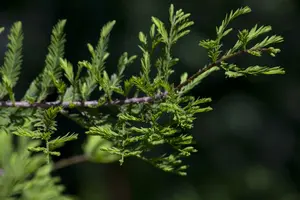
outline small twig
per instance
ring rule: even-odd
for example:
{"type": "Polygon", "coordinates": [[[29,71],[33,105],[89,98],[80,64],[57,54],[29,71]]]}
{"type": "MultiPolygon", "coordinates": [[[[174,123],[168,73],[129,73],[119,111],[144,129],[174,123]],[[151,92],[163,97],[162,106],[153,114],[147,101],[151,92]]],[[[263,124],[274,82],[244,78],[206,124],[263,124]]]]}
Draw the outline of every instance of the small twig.
{"type": "MultiPolygon", "coordinates": [[[[73,165],[86,162],[88,161],[88,158],[83,154],[79,155],[73,156],[69,158],[63,159],[55,163],[54,166],[53,171],[73,165]]],[[[0,176],[4,175],[4,170],[0,168],[0,176]]]]}
{"type": "Polygon", "coordinates": [[[54,164],[54,169],[52,170],[57,170],[63,168],[73,165],[85,162],[89,161],[88,160],[87,155],[86,157],[83,153],[82,155],[79,155],[73,156],[69,158],[63,159],[59,161],[54,164]]]}
{"type": "Polygon", "coordinates": [[[215,62],[210,64],[205,67],[200,69],[194,74],[192,76],[182,83],[175,87],[176,90],[179,90],[186,85],[192,81],[200,75],[211,68],[219,64],[224,61],[236,56],[243,54],[248,53],[249,50],[254,50],[264,52],[270,50],[267,48],[262,48],[258,49],[253,49],[241,50],[227,56],[223,56],[218,60],[215,62]]]}

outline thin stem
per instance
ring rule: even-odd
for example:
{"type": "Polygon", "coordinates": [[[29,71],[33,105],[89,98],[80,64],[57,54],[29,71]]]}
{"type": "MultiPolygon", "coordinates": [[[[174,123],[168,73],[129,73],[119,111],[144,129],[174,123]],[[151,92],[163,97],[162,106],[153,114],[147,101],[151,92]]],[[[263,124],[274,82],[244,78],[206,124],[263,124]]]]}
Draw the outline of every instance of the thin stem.
{"type": "MultiPolygon", "coordinates": [[[[88,158],[83,154],[79,155],[73,156],[69,158],[63,159],[55,163],[54,166],[53,171],[57,170],[73,165],[86,162],[88,161],[88,158]]],[[[4,170],[0,168],[0,176],[4,175],[4,170]]]]}
{"type": "Polygon", "coordinates": [[[49,143],[48,138],[46,141],[47,157],[47,162],[49,165],[50,161],[50,156],[49,143]]]}
{"type": "MultiPolygon", "coordinates": [[[[10,101],[0,101],[0,107],[9,107],[30,108],[46,108],[60,106],[64,108],[75,107],[99,107],[99,103],[96,99],[91,101],[84,101],[86,102],[77,101],[73,102],[69,101],[65,102],[57,101],[52,102],[36,103],[30,103],[26,101],[17,101],[14,103],[10,101]]],[[[163,93],[161,93],[154,96],[156,97],[144,97],[130,98],[123,100],[121,100],[117,99],[110,102],[107,102],[101,105],[102,106],[116,105],[129,104],[144,103],[151,102],[157,99],[161,99],[162,97],[166,96],[167,92],[163,93]]]]}
{"type": "Polygon", "coordinates": [[[55,163],[54,168],[54,170],[56,170],[67,167],[73,165],[86,162],[88,161],[88,158],[83,154],[79,155],[73,156],[69,158],[63,159],[55,163]]]}

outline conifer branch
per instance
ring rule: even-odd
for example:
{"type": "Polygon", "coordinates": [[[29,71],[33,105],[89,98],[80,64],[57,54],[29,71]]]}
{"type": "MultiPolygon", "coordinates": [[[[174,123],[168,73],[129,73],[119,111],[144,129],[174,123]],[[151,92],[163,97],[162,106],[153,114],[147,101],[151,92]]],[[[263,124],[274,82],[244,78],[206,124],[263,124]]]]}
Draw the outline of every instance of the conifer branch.
{"type": "MultiPolygon", "coordinates": [[[[179,90],[186,85],[192,81],[200,75],[211,68],[219,64],[224,61],[239,55],[249,53],[250,48],[247,50],[241,50],[235,53],[229,55],[225,55],[215,62],[210,64],[205,67],[201,69],[184,82],[175,87],[176,90],[179,90]]],[[[80,163],[86,162],[89,160],[88,159],[85,155],[81,154],[83,155],[78,155],[63,159],[59,161],[55,164],[54,169],[55,170],[63,168],[80,163]]],[[[114,102],[109,103],[111,105],[121,104],[140,103],[150,102],[154,100],[154,98],[148,97],[142,97],[140,98],[135,98],[127,99],[122,101],[118,100],[112,101],[114,102]]],[[[83,105],[82,104],[82,102],[73,102],[74,105],[77,106],[97,106],[98,102],[96,101],[88,101],[83,103],[85,104],[83,105]]],[[[166,92],[165,92],[155,96],[155,98],[162,98],[166,97],[168,93],[166,92]]],[[[255,49],[256,51],[265,52],[269,51],[269,48],[262,48],[258,49],[255,49]]],[[[66,102],[62,104],[59,104],[64,107],[67,107],[71,105],[67,102],[66,102]]],[[[50,106],[52,102],[48,102],[48,103],[43,104],[43,106],[50,106]]],[[[51,105],[55,105],[57,104],[53,104],[51,105]]]]}
{"type": "MultiPolygon", "coordinates": [[[[0,199],[14,199],[18,197],[22,199],[59,199],[69,200],[74,199],[63,194],[63,187],[57,177],[53,177],[50,172],[85,162],[102,163],[110,163],[118,161],[122,165],[128,157],[135,157],[143,160],[164,171],[173,173],[183,176],[187,175],[187,166],[184,160],[198,150],[194,147],[194,136],[188,131],[194,127],[194,121],[199,113],[209,112],[213,109],[208,104],[212,98],[201,98],[188,94],[206,78],[215,71],[222,70],[227,78],[233,78],[251,75],[258,75],[285,74],[284,69],[279,66],[272,67],[255,65],[255,66],[240,67],[233,63],[227,62],[230,58],[246,54],[258,57],[265,52],[274,57],[281,50],[270,45],[283,42],[283,37],[276,35],[267,36],[256,44],[251,43],[259,36],[272,30],[272,26],[260,26],[256,25],[250,29],[238,30],[236,43],[229,49],[223,50],[223,38],[230,33],[234,28],[227,28],[231,21],[239,16],[251,12],[250,8],[246,6],[230,12],[216,29],[216,38],[201,40],[198,45],[207,50],[207,54],[210,60],[207,64],[190,75],[186,72],[181,75],[179,85],[169,82],[169,78],[175,71],[174,66],[179,63],[179,58],[173,57],[172,52],[173,45],[181,38],[190,32],[189,28],[195,23],[190,20],[190,13],[185,13],[182,9],[176,10],[172,4],[169,9],[169,21],[167,25],[157,17],[151,17],[152,24],[149,33],[139,32],[139,47],[142,51],[140,73],[128,78],[124,75],[125,69],[136,60],[136,55],[129,56],[126,51],[120,56],[115,73],[108,73],[106,63],[109,56],[108,47],[110,39],[110,34],[116,22],[112,21],[103,26],[98,42],[95,46],[88,44],[88,49],[91,55],[89,59],[72,63],[64,57],[64,52],[66,40],[64,29],[67,20],[61,20],[53,27],[44,69],[30,85],[23,98],[16,101],[13,89],[19,79],[22,61],[23,32],[21,22],[16,22],[12,27],[8,36],[9,41],[4,58],[4,62],[0,67],[0,180],[0,199]],[[85,129],[86,139],[82,147],[83,153],[59,160],[55,163],[51,157],[61,155],[58,149],[70,141],[78,139],[78,133],[59,133],[57,116],[60,112],[85,129]],[[96,108],[111,106],[119,107],[111,112],[103,112],[96,108]],[[56,101],[49,101],[45,100],[56,91],[57,95],[56,101]],[[94,99],[90,97],[99,91],[102,95],[94,99]],[[166,151],[155,151],[162,146],[166,151]],[[155,66],[156,77],[151,75],[155,66]],[[69,112],[65,111],[74,108],[77,112],[69,112]],[[120,100],[113,96],[121,94],[120,100]],[[30,138],[30,140],[20,138],[22,137],[30,138]],[[59,136],[54,137],[58,131],[59,136]],[[18,136],[16,142],[14,136],[18,136]]],[[[0,27],[0,33],[5,29],[0,27]]]]}
{"type": "MultiPolygon", "coordinates": [[[[129,98],[122,100],[117,99],[104,103],[101,106],[97,100],[85,101],[73,101],[75,102],[68,101],[64,102],[58,101],[49,102],[45,102],[37,103],[39,102],[30,103],[26,101],[17,101],[14,103],[10,101],[0,101],[0,107],[8,107],[31,108],[45,108],[56,107],[61,106],[62,108],[77,107],[97,107],[102,106],[119,105],[128,104],[149,103],[159,99],[162,99],[167,96],[168,92],[162,92],[164,93],[157,94],[153,97],[146,96],[144,97],[137,97],[129,98]]],[[[215,62],[210,64],[205,67],[200,69],[188,79],[175,87],[175,90],[179,90],[186,85],[208,70],[224,61],[242,54],[247,54],[250,50],[253,51],[267,52],[271,50],[268,48],[260,48],[258,49],[253,49],[241,50],[229,55],[225,55],[215,62]]]]}
{"type": "MultiPolygon", "coordinates": [[[[175,12],[173,4],[169,10],[169,29],[162,21],[155,17],[151,18],[153,23],[149,33],[150,38],[142,32],[139,33],[140,47],[143,53],[141,60],[141,73],[124,81],[124,71],[138,56],[130,56],[125,52],[119,59],[117,73],[109,74],[106,70],[106,61],[109,55],[107,51],[110,33],[116,21],[109,22],[102,28],[98,44],[94,47],[88,43],[91,60],[78,61],[78,69],[64,57],[65,34],[63,30],[66,20],[59,21],[52,31],[51,40],[44,70],[32,83],[21,100],[15,102],[13,89],[18,79],[22,57],[20,53],[23,37],[20,22],[13,28],[10,35],[11,43],[6,54],[4,65],[0,70],[2,81],[0,85],[0,99],[8,95],[10,101],[0,100],[0,107],[31,108],[44,108],[25,111],[17,109],[2,109],[4,117],[9,119],[0,126],[5,127],[5,131],[11,131],[6,127],[13,123],[11,129],[12,134],[37,140],[44,146],[28,145],[27,149],[31,152],[39,152],[47,155],[48,164],[51,160],[51,156],[59,156],[60,152],[55,150],[69,141],[77,139],[77,134],[71,132],[56,138],[52,137],[57,128],[56,115],[64,109],[78,108],[79,113],[71,113],[68,117],[87,129],[85,133],[89,135],[83,147],[84,153],[54,163],[54,169],[49,164],[47,170],[56,170],[87,161],[102,163],[109,163],[119,160],[121,166],[125,158],[133,156],[144,160],[165,171],[175,173],[179,175],[186,175],[186,170],[188,166],[183,163],[182,159],[197,151],[193,146],[193,136],[185,132],[193,127],[193,122],[196,114],[211,111],[211,107],[202,105],[211,102],[211,98],[196,98],[187,93],[200,84],[202,80],[215,71],[222,69],[227,77],[232,78],[243,76],[264,74],[268,75],[286,73],[280,66],[272,67],[255,65],[241,68],[233,63],[226,63],[229,59],[244,54],[259,56],[265,51],[274,57],[280,50],[269,45],[283,42],[283,37],[275,35],[269,36],[251,47],[246,47],[250,42],[262,34],[271,31],[271,26],[255,26],[249,30],[238,30],[238,39],[234,46],[222,54],[222,39],[231,32],[232,28],[227,29],[228,24],[237,17],[252,11],[248,6],[230,12],[216,29],[216,39],[201,40],[198,44],[207,50],[210,62],[190,76],[185,72],[180,79],[180,83],[176,86],[169,82],[169,76],[175,72],[173,66],[177,64],[179,59],[172,56],[171,49],[178,39],[186,35],[191,31],[187,29],[195,23],[189,20],[190,13],[185,13],[180,9],[175,12]],[[105,115],[95,109],[83,109],[96,107],[121,105],[117,115],[113,116],[114,120],[110,121],[111,114],[105,115]],[[175,151],[152,157],[146,154],[158,145],[168,145],[175,151]],[[158,44],[163,44],[162,54],[156,58],[156,62],[152,63],[152,53],[158,44]],[[89,98],[96,88],[103,94],[100,98],[93,100],[89,98]],[[56,101],[46,101],[47,97],[55,90],[59,93],[56,101]],[[157,72],[156,77],[150,77],[151,67],[156,66],[157,72]],[[10,120],[15,116],[25,118],[21,123],[10,120]],[[165,118],[165,113],[170,117],[168,121],[162,123],[160,119],[165,118]],[[123,95],[122,99],[113,99],[114,94],[123,95]],[[129,96],[133,91],[134,97],[129,96]]],[[[12,166],[2,166],[7,175],[12,166]]],[[[21,162],[16,167],[25,165],[21,162]]],[[[0,168],[0,175],[4,172],[0,168]]]]}

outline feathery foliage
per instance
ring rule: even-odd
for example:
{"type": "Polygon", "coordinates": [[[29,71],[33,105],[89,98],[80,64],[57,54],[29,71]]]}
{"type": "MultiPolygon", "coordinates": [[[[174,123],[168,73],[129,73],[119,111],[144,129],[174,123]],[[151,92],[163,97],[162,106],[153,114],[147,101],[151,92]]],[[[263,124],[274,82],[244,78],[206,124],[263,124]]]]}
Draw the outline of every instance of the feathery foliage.
{"type": "Polygon", "coordinates": [[[1,68],[2,81],[3,81],[1,86],[0,86],[2,93],[0,97],[3,98],[4,95],[9,94],[10,99],[14,104],[15,100],[14,95],[12,89],[16,84],[18,80],[18,77],[20,73],[22,61],[22,43],[23,39],[22,26],[21,22],[15,22],[10,31],[10,33],[8,37],[9,40],[8,49],[5,55],[4,60],[4,64],[1,68]]]}
{"type": "Polygon", "coordinates": [[[51,38],[51,42],[48,48],[48,53],[46,57],[45,66],[43,72],[31,83],[30,87],[27,91],[24,98],[30,102],[40,102],[46,98],[50,94],[55,84],[56,87],[57,81],[60,81],[62,69],[60,67],[60,60],[64,55],[64,45],[66,41],[64,32],[63,30],[67,20],[61,20],[53,27],[51,38]]]}
{"type": "Polygon", "coordinates": [[[57,130],[56,128],[57,124],[56,123],[55,118],[60,111],[62,107],[54,107],[56,108],[51,107],[45,111],[40,111],[35,114],[36,118],[33,121],[34,126],[35,130],[26,129],[20,128],[13,132],[12,133],[19,136],[24,136],[29,137],[33,139],[38,139],[45,142],[45,147],[29,147],[28,150],[35,152],[42,152],[46,154],[48,163],[50,163],[50,155],[56,156],[60,156],[60,152],[54,151],[57,148],[63,145],[65,142],[77,139],[77,134],[71,134],[67,133],[67,134],[61,137],[60,136],[55,139],[51,139],[51,135],[57,130]]]}
{"type": "MultiPolygon", "coordinates": [[[[127,157],[136,157],[150,163],[154,166],[165,171],[182,175],[186,175],[188,166],[185,162],[185,158],[198,151],[193,146],[193,137],[188,130],[193,129],[193,123],[199,113],[207,112],[213,109],[208,105],[212,100],[208,98],[190,96],[189,92],[202,82],[201,81],[215,71],[221,71],[229,78],[235,78],[241,76],[266,74],[284,74],[284,70],[278,66],[272,67],[255,65],[242,68],[236,64],[227,62],[230,58],[243,54],[248,54],[254,56],[261,56],[265,52],[274,57],[281,50],[272,46],[283,41],[283,37],[275,35],[269,36],[253,45],[252,42],[260,36],[271,31],[271,26],[255,26],[249,30],[237,30],[237,42],[229,49],[223,49],[222,40],[234,30],[228,27],[231,21],[242,15],[252,12],[249,7],[243,7],[226,15],[220,26],[216,27],[216,38],[199,41],[199,45],[206,49],[211,62],[190,76],[186,73],[181,75],[180,84],[176,86],[168,81],[174,71],[179,59],[172,56],[172,49],[178,40],[190,32],[189,28],[193,25],[189,13],[185,13],[180,9],[176,11],[172,4],[169,9],[169,18],[168,25],[156,17],[151,17],[152,23],[149,33],[139,32],[139,47],[141,51],[140,64],[141,68],[140,73],[124,80],[124,73],[127,67],[137,59],[136,55],[131,56],[126,52],[121,55],[117,66],[116,73],[110,74],[106,71],[106,62],[109,56],[108,47],[111,32],[116,22],[112,21],[103,26],[98,42],[95,46],[91,44],[86,45],[92,57],[88,60],[78,61],[77,68],[64,57],[64,45],[66,41],[64,30],[66,20],[59,21],[53,28],[44,69],[31,84],[22,100],[16,102],[12,88],[16,85],[20,73],[22,60],[22,45],[23,35],[21,22],[17,22],[13,25],[9,34],[9,42],[1,72],[0,95],[1,99],[8,95],[11,101],[0,101],[0,124],[1,128],[0,137],[0,166],[4,171],[0,178],[0,199],[16,199],[15,194],[22,199],[72,199],[62,194],[63,187],[57,184],[59,179],[51,177],[50,173],[53,168],[52,156],[59,156],[57,149],[69,141],[77,139],[78,134],[72,133],[63,134],[53,139],[53,135],[57,130],[56,116],[61,114],[76,122],[86,129],[87,139],[83,146],[84,159],[93,162],[105,163],[117,161],[122,165],[127,157]],[[45,102],[46,98],[55,91],[59,94],[56,102],[45,102]],[[114,107],[116,112],[106,113],[101,113],[98,108],[105,106],[114,107]],[[17,136],[19,145],[16,150],[12,144],[12,136],[17,136]],[[89,99],[93,91],[98,91],[99,97],[95,100],[89,99]],[[114,99],[115,94],[121,95],[124,99],[114,99]],[[159,56],[154,56],[153,51],[160,51],[159,56]],[[131,98],[128,94],[134,94],[131,98]],[[159,149],[165,149],[162,153],[159,149]]],[[[1,28],[0,33],[5,29],[1,28]]]]}

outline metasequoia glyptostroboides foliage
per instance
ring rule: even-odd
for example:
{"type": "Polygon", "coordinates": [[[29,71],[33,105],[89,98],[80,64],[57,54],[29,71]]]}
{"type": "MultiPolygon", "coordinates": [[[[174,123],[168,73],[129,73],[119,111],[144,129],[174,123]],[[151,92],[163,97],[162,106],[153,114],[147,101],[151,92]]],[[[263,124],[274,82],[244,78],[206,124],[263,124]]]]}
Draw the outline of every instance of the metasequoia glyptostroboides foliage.
{"type": "MultiPolygon", "coordinates": [[[[14,23],[8,35],[9,41],[4,59],[4,63],[0,70],[1,77],[0,88],[0,124],[1,128],[0,139],[0,196],[9,199],[15,199],[14,195],[22,196],[22,199],[47,199],[51,197],[57,199],[72,199],[61,194],[63,189],[49,173],[53,170],[86,161],[104,163],[118,161],[122,164],[127,157],[132,156],[144,160],[165,171],[182,175],[186,175],[187,166],[184,162],[184,158],[197,151],[193,146],[193,137],[189,132],[198,113],[207,112],[213,109],[207,105],[212,99],[192,96],[188,93],[210,74],[216,71],[221,71],[229,78],[251,75],[270,74],[283,74],[284,70],[279,66],[271,67],[258,65],[241,67],[237,64],[230,62],[230,58],[247,54],[258,57],[265,53],[274,56],[281,50],[272,46],[283,41],[283,37],[277,35],[267,36],[261,40],[254,42],[258,37],[271,31],[271,26],[255,26],[249,30],[245,29],[237,31],[237,42],[228,49],[222,49],[223,38],[234,31],[229,25],[232,20],[251,11],[249,7],[244,7],[230,12],[216,29],[216,38],[199,41],[199,45],[207,50],[210,62],[191,75],[183,73],[180,78],[179,84],[170,83],[169,78],[173,75],[179,59],[172,56],[172,48],[180,38],[188,34],[193,23],[189,18],[191,14],[175,9],[172,4],[169,9],[169,19],[167,25],[157,18],[152,16],[152,24],[148,32],[139,32],[138,37],[140,42],[138,46],[141,50],[140,61],[140,72],[126,80],[123,75],[127,67],[139,58],[135,55],[129,56],[127,51],[120,56],[115,73],[109,75],[106,70],[106,61],[109,57],[108,46],[110,33],[116,22],[112,21],[103,26],[98,43],[94,47],[91,43],[87,45],[91,56],[88,60],[78,61],[75,66],[64,57],[64,46],[66,41],[64,31],[66,20],[59,21],[53,29],[44,68],[31,84],[22,99],[17,100],[13,90],[21,74],[23,35],[21,22],[14,23]],[[58,113],[78,123],[86,130],[87,138],[83,146],[84,154],[79,155],[53,163],[52,157],[61,155],[57,149],[69,141],[77,139],[79,133],[65,133],[54,139],[53,135],[57,130],[56,117],[58,113]],[[155,156],[151,154],[159,146],[168,146],[168,151],[155,156]],[[52,102],[45,101],[47,97],[54,92],[58,92],[57,100],[52,102]],[[17,136],[18,146],[13,145],[12,136],[17,136]],[[98,95],[97,99],[91,99],[91,93],[98,95]],[[161,52],[158,56],[152,53],[156,49],[161,52]]],[[[3,27],[0,32],[4,31],[3,27]]]]}

